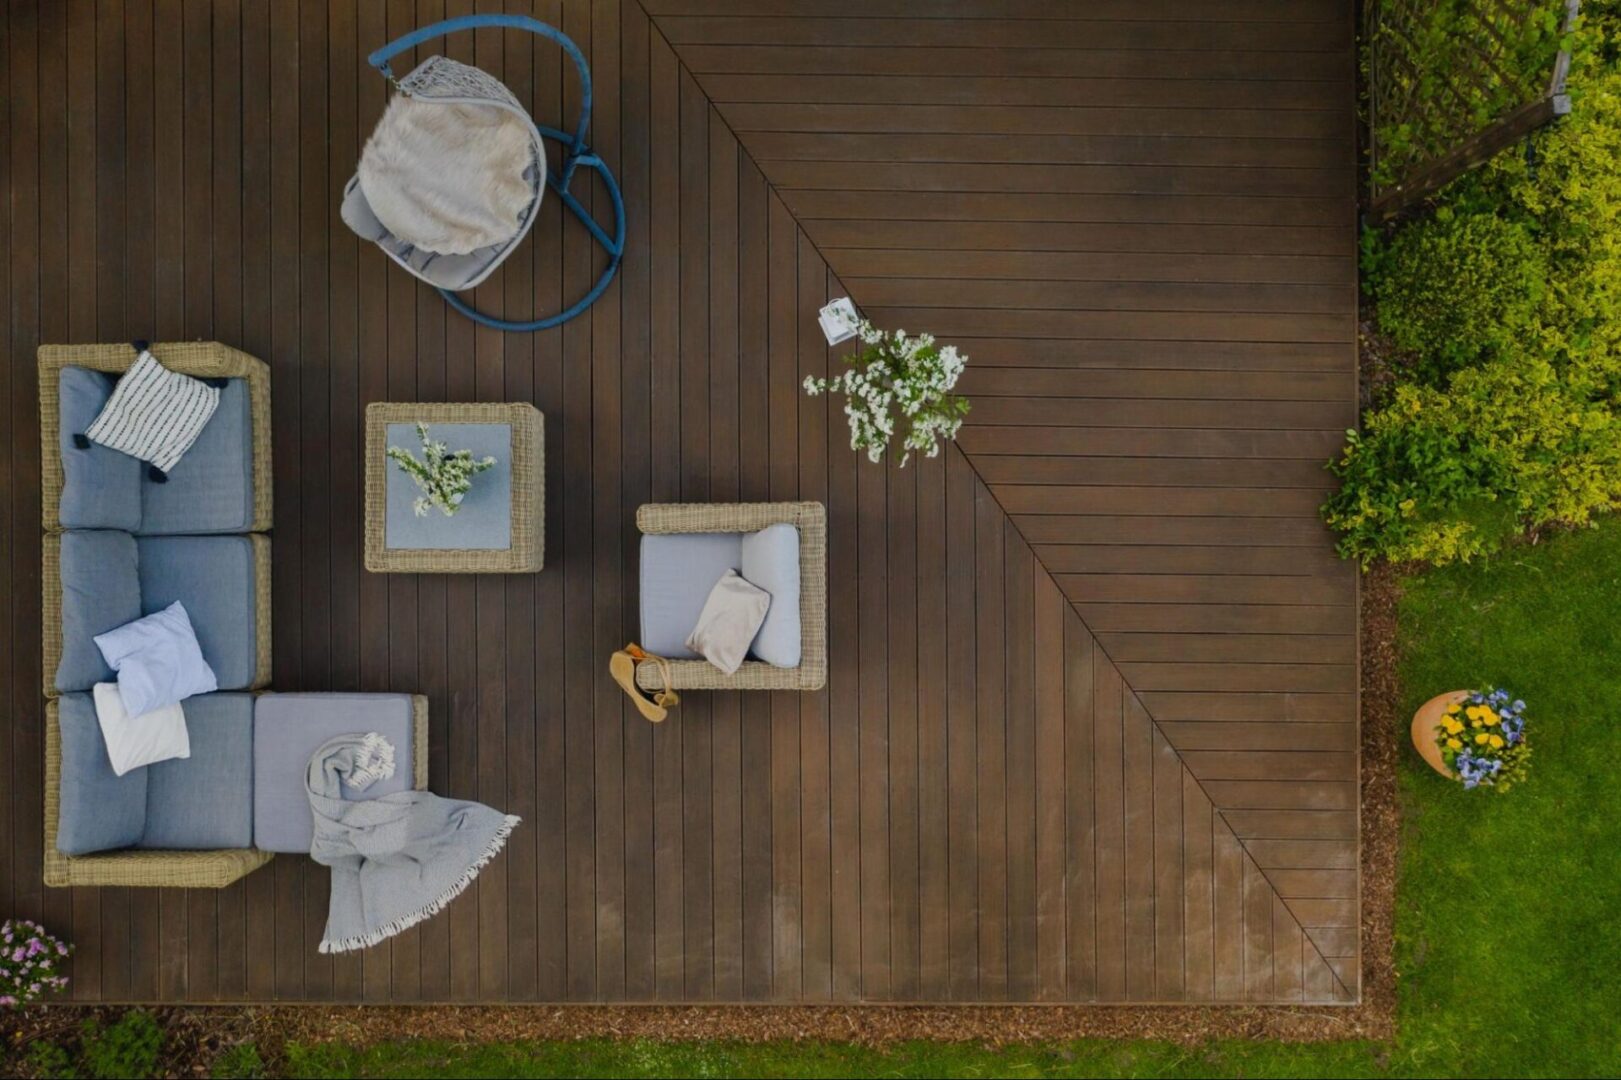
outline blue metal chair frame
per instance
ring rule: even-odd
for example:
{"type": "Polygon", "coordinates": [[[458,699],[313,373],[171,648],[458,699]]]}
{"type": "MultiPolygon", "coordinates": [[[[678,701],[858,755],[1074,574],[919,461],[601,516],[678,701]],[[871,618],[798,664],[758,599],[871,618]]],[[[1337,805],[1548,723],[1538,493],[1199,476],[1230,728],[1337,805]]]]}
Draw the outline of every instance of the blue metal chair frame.
{"type": "Polygon", "coordinates": [[[535,123],[541,137],[561,143],[564,149],[562,168],[557,173],[548,168],[545,181],[564,205],[609,255],[609,264],[588,293],[569,308],[554,315],[530,321],[510,321],[482,313],[444,287],[438,290],[452,308],[482,325],[509,332],[531,332],[557,326],[577,316],[593,304],[609,286],[623,256],[626,232],[625,208],[619,186],[609,167],[588,148],[587,139],[592,103],[592,85],[586,58],[573,41],[558,29],[527,16],[490,14],[478,14],[444,20],[406,34],[368,56],[368,62],[397,87],[389,61],[398,55],[434,38],[465,30],[489,27],[526,30],[556,42],[574,63],[581,83],[582,101],[579,122],[572,133],[535,123]],[[612,201],[614,213],[614,234],[610,235],[568,189],[580,167],[596,171],[612,201]]]}

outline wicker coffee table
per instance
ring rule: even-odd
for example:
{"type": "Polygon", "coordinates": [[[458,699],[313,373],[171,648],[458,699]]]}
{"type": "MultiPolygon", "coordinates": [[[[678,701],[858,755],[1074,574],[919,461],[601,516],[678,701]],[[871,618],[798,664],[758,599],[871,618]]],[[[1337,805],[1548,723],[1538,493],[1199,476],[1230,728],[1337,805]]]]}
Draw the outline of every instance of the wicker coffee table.
{"type": "Polygon", "coordinates": [[[372,572],[425,573],[523,573],[540,571],[544,555],[544,502],[543,415],[528,403],[372,403],[366,410],[365,567],[372,572]],[[497,458],[495,467],[473,478],[471,490],[455,515],[448,518],[435,508],[418,517],[411,508],[418,491],[409,477],[387,460],[386,451],[391,444],[421,455],[415,424],[429,424],[431,437],[449,444],[452,450],[469,449],[478,457],[488,454],[497,458]]]}

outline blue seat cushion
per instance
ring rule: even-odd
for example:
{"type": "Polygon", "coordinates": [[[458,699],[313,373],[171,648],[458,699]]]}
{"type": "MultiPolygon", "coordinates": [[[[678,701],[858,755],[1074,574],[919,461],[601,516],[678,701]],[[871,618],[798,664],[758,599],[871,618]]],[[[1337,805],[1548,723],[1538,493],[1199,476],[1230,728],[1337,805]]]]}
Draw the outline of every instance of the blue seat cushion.
{"type": "Polygon", "coordinates": [[[63,485],[58,516],[61,527],[72,529],[114,529],[134,532],[140,528],[142,516],[141,489],[142,463],[134,458],[96,443],[76,446],[75,436],[82,436],[103,409],[115,385],[115,376],[81,367],[67,366],[58,372],[59,406],[59,452],[63,469],[63,485]]]}
{"type": "Polygon", "coordinates": [[[206,662],[215,673],[220,690],[246,689],[254,684],[257,668],[255,563],[251,539],[245,536],[145,536],[138,538],[141,614],[160,611],[177,601],[184,604],[206,662]]]}
{"type": "Polygon", "coordinates": [[[344,788],[344,798],[367,799],[412,788],[413,767],[413,705],[409,695],[354,693],[280,693],[260,696],[256,703],[254,731],[254,846],[264,851],[308,854],[313,836],[313,822],[306,790],[306,772],[311,755],[328,740],[341,734],[378,732],[394,746],[395,773],[391,779],[378,781],[358,794],[344,788]]]}
{"type": "Polygon", "coordinates": [[[253,521],[253,445],[249,386],[245,379],[226,379],[216,410],[190,449],[167,475],[167,483],[154,482],[143,467],[138,473],[138,496],[140,503],[140,525],[137,531],[145,535],[232,533],[249,531],[253,521]]]}
{"type": "Polygon", "coordinates": [[[246,849],[252,845],[253,786],[253,695],[242,693],[214,693],[187,698],[183,703],[191,752],[190,758],[166,760],[135,771],[148,773],[144,830],[137,845],[142,849],[176,850],[246,849]]]}
{"type": "Polygon", "coordinates": [[[56,849],[71,856],[128,848],[138,844],[147,825],[148,774],[145,768],[134,769],[120,778],[113,771],[92,699],[89,693],[70,693],[57,700],[61,754],[56,849]]]}
{"type": "MultiPolygon", "coordinates": [[[[69,531],[60,535],[60,579],[62,587],[62,655],[53,682],[59,691],[88,691],[96,683],[115,680],[93,638],[142,616],[136,540],[125,532],[106,530],[69,531]]],[[[57,542],[48,537],[46,543],[57,542]]]]}
{"type": "Polygon", "coordinates": [[[685,534],[650,534],[642,536],[640,554],[640,645],[649,652],[672,659],[695,659],[699,656],[684,645],[695,626],[711,590],[728,569],[741,570],[741,533],[689,533],[685,534]]]}

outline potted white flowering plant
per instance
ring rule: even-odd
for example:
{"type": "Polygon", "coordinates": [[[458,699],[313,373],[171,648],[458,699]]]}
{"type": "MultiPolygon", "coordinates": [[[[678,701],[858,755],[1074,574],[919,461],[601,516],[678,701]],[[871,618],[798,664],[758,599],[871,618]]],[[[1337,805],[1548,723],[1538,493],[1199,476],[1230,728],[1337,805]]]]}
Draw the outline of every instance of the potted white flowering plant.
{"type": "Polygon", "coordinates": [[[807,394],[840,393],[847,399],[843,409],[849,421],[852,450],[864,450],[871,461],[880,462],[899,426],[902,430],[902,468],[915,451],[932,458],[939,454],[941,441],[954,440],[971,405],[966,398],[952,393],[968,359],[952,345],[939,346],[932,335],[909,336],[902,330],[882,331],[863,318],[855,326],[863,348],[846,358],[847,370],[832,379],[808,376],[803,383],[807,394]]]}
{"type": "Polygon", "coordinates": [[[412,502],[416,516],[427,516],[430,507],[436,507],[447,517],[454,515],[471,487],[472,477],[495,466],[495,457],[474,458],[470,450],[449,451],[448,444],[430,438],[428,425],[420,422],[415,427],[423,448],[424,460],[418,460],[411,451],[395,446],[388,446],[387,454],[416,484],[423,494],[412,502]]]}

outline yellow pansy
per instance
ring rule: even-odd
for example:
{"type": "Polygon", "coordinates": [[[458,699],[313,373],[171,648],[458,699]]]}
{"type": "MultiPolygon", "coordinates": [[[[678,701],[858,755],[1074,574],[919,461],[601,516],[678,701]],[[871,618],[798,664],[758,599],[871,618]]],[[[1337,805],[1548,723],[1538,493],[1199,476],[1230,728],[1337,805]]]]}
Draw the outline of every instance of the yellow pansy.
{"type": "Polygon", "coordinates": [[[1488,736],[1484,733],[1475,734],[1474,740],[1476,744],[1484,744],[1488,742],[1488,736]]]}
{"type": "Polygon", "coordinates": [[[1483,709],[1483,719],[1489,723],[1495,724],[1500,721],[1498,714],[1488,707],[1483,709]]]}
{"type": "Polygon", "coordinates": [[[1461,749],[1463,744],[1458,738],[1447,738],[1446,743],[1448,748],[1456,750],[1461,749]]]}
{"type": "Polygon", "coordinates": [[[1458,714],[1461,710],[1461,706],[1457,703],[1452,703],[1446,710],[1448,714],[1458,714]]]}
{"type": "Polygon", "coordinates": [[[1449,717],[1443,719],[1443,726],[1448,734],[1455,734],[1462,730],[1463,724],[1457,720],[1449,717]]]}
{"type": "Polygon", "coordinates": [[[1500,735],[1492,734],[1489,738],[1489,743],[1491,747],[1495,749],[1502,748],[1504,745],[1504,740],[1500,735]]]}

